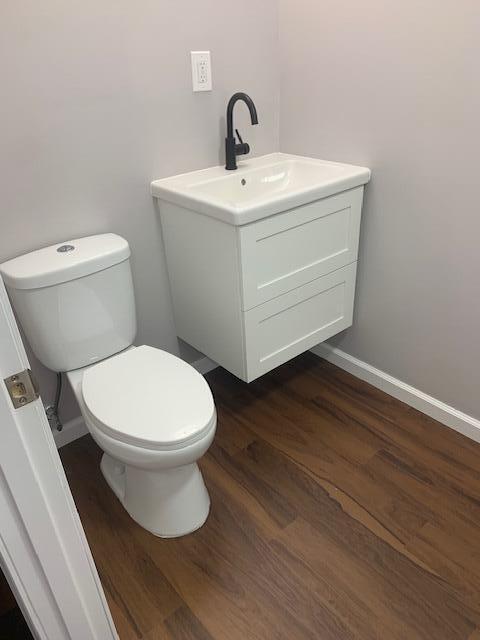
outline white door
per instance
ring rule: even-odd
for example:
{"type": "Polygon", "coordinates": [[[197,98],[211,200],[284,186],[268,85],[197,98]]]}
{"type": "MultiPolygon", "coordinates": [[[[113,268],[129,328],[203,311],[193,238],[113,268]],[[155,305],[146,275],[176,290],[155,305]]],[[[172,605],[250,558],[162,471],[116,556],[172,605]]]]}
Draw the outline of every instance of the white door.
{"type": "Polygon", "coordinates": [[[111,640],[118,638],[96,569],[40,399],[28,394],[28,377],[25,378],[25,391],[20,385],[23,379],[15,380],[14,376],[29,369],[29,364],[3,283],[0,277],[0,563],[35,638],[43,640],[111,640]]]}

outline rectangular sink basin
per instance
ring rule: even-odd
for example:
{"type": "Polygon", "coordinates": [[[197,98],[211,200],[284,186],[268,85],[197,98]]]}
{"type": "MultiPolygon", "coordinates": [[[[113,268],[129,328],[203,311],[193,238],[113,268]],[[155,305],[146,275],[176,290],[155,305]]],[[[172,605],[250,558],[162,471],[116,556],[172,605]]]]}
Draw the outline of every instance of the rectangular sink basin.
{"type": "Polygon", "coordinates": [[[223,165],[155,181],[151,183],[151,193],[155,197],[218,219],[233,225],[244,225],[266,217],[367,183],[370,179],[370,170],[366,168],[280,153],[275,153],[256,158],[239,161],[237,171],[226,171],[223,165]]]}

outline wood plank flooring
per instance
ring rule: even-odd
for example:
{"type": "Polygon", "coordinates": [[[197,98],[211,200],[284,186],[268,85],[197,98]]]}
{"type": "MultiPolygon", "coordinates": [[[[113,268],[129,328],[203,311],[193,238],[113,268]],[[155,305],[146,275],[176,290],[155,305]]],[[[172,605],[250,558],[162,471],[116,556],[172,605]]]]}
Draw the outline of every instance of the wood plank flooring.
{"type": "Polygon", "coordinates": [[[18,606],[15,598],[1,569],[0,570],[0,640],[34,640],[30,632],[27,624],[18,606]]]}
{"type": "Polygon", "coordinates": [[[480,446],[312,354],[306,354],[247,386],[220,368],[207,376],[215,397],[219,420],[215,442],[200,464],[213,503],[207,524],[195,534],[176,540],[161,540],[144,531],[130,519],[105,483],[99,469],[101,452],[88,435],[63,449],[61,455],[121,639],[170,640],[473,640],[480,639],[480,446]]]}

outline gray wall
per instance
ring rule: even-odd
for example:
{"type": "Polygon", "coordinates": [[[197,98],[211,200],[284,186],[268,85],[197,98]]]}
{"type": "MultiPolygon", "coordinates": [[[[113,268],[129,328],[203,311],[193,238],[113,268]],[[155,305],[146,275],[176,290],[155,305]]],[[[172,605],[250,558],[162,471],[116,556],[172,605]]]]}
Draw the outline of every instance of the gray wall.
{"type": "MultiPolygon", "coordinates": [[[[480,360],[479,221],[477,201],[480,95],[478,72],[480,17],[476,0],[463,0],[459,3],[332,0],[274,0],[230,2],[223,0],[155,0],[141,3],[86,0],[82,2],[3,0],[0,10],[0,70],[2,81],[0,108],[0,179],[1,207],[0,260],[67,238],[112,230],[125,236],[131,242],[139,321],[138,341],[177,351],[158,217],[148,190],[149,180],[221,162],[225,104],[230,94],[241,88],[254,96],[262,124],[250,130],[245,113],[242,121],[256,155],[278,149],[278,93],[280,72],[281,150],[366,165],[375,172],[365,202],[355,326],[335,341],[340,348],[469,413],[480,417],[477,364],[480,360]],[[214,92],[199,95],[191,92],[189,50],[212,50],[214,92]],[[280,58],[278,62],[278,3],[280,10],[280,58]]],[[[53,377],[35,362],[46,400],[51,397],[53,377]]],[[[67,415],[77,411],[69,400],[64,410],[67,415]]]]}
{"type": "Polygon", "coordinates": [[[334,342],[343,350],[480,419],[479,367],[480,359],[480,214],[478,202],[480,130],[480,88],[478,63],[480,56],[480,13],[477,0],[453,2],[423,1],[347,0],[280,0],[281,84],[280,140],[283,151],[371,166],[374,178],[368,189],[364,212],[354,327],[334,342]]]}
{"type": "MultiPolygon", "coordinates": [[[[228,97],[236,90],[245,90],[256,100],[261,125],[251,129],[239,106],[239,119],[256,156],[278,149],[277,0],[230,2],[223,0],[146,0],[140,4],[125,0],[87,0],[68,2],[61,0],[3,0],[0,9],[0,72],[2,92],[0,104],[0,180],[1,206],[0,261],[33,249],[70,238],[109,231],[124,235],[131,244],[139,323],[138,344],[143,342],[175,352],[177,348],[158,217],[148,189],[152,179],[218,164],[223,156],[224,114],[228,97]],[[207,49],[212,51],[214,92],[193,94],[191,87],[190,50],[207,49]]],[[[52,396],[53,375],[34,362],[45,400],[52,396]]],[[[78,410],[68,398],[63,413],[65,419],[78,410]]]]}

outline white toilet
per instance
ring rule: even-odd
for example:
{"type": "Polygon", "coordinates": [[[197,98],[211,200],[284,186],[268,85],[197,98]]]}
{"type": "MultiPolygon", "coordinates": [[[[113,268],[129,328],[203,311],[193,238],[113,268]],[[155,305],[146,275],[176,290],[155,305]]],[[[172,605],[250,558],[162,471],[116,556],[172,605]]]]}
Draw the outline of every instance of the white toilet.
{"type": "Polygon", "coordinates": [[[127,241],[116,234],[104,234],[75,240],[31,252],[0,265],[0,270],[15,310],[35,354],[43,364],[54,371],[66,372],[89,431],[103,451],[101,469],[108,484],[134,520],[159,537],[178,537],[201,527],[208,516],[210,501],[197,461],[206,452],[213,440],[216,427],[216,412],[211,392],[203,376],[182,360],[168,353],[149,346],[132,347],[136,332],[135,302],[130,265],[130,250],[127,241]]]}

